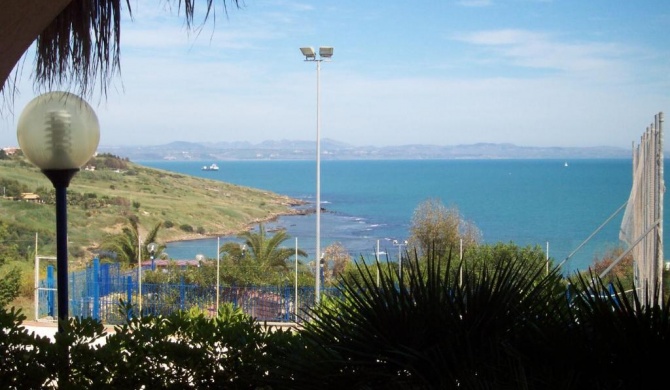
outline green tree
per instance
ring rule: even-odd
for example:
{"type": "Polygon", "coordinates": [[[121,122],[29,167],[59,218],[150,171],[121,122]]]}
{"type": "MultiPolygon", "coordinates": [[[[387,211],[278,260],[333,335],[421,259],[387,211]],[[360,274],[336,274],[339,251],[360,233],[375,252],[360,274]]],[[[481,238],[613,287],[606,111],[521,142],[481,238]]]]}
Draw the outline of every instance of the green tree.
{"type": "Polygon", "coordinates": [[[27,185],[21,183],[16,180],[10,179],[0,178],[0,189],[2,196],[11,197],[19,197],[22,193],[26,192],[30,192],[27,185]]]}
{"type": "Polygon", "coordinates": [[[0,269],[0,308],[4,308],[8,304],[18,297],[20,290],[22,273],[17,267],[13,267],[8,270],[0,269]]]}
{"type": "MultiPolygon", "coordinates": [[[[261,275],[271,272],[280,272],[288,270],[287,260],[291,257],[295,255],[295,249],[280,246],[291,237],[288,234],[285,230],[279,230],[273,236],[268,236],[264,225],[259,223],[259,228],[257,232],[253,231],[247,231],[236,236],[243,241],[243,245],[232,242],[224,243],[219,250],[226,255],[231,262],[246,269],[250,273],[255,273],[261,275]]],[[[304,257],[308,256],[304,250],[298,249],[298,255],[304,257]]]]}
{"type": "Polygon", "coordinates": [[[101,246],[102,250],[115,253],[117,261],[127,265],[135,264],[138,258],[138,249],[141,241],[142,249],[142,260],[149,260],[151,255],[147,247],[148,244],[153,242],[159,245],[154,254],[155,258],[159,258],[165,248],[165,244],[160,244],[157,240],[157,235],[163,223],[159,222],[147,233],[142,241],[139,232],[139,227],[137,218],[129,217],[127,226],[123,228],[121,233],[113,234],[105,238],[101,246]]]}
{"type": "Polygon", "coordinates": [[[6,223],[0,220],[0,267],[4,264],[13,260],[20,260],[21,256],[15,229],[14,229],[6,223]]]}
{"type": "Polygon", "coordinates": [[[501,266],[507,263],[514,262],[525,264],[528,266],[543,268],[547,274],[553,267],[553,259],[547,260],[547,256],[540,245],[522,247],[512,242],[507,243],[499,242],[497,243],[480,245],[470,248],[464,257],[467,261],[473,263],[468,265],[475,269],[483,269],[486,264],[493,264],[501,266]]]}
{"type": "Polygon", "coordinates": [[[439,199],[428,199],[420,204],[414,211],[410,228],[409,246],[417,249],[424,256],[434,252],[437,257],[441,258],[448,254],[450,250],[459,249],[460,241],[463,240],[463,247],[465,251],[481,242],[481,231],[472,223],[465,220],[455,206],[445,207],[439,199]]]}
{"type": "MultiPolygon", "coordinates": [[[[629,252],[615,265],[602,278],[605,283],[615,283],[620,282],[629,290],[634,288],[634,262],[632,254],[629,252]]],[[[595,256],[592,264],[590,268],[595,274],[600,275],[607,269],[624,253],[624,247],[616,247],[605,252],[601,257],[595,256]]]]}
{"type": "Polygon", "coordinates": [[[352,260],[350,255],[342,244],[338,242],[336,242],[324,248],[324,258],[325,262],[324,266],[325,283],[333,283],[338,277],[344,273],[347,266],[352,260]]]}

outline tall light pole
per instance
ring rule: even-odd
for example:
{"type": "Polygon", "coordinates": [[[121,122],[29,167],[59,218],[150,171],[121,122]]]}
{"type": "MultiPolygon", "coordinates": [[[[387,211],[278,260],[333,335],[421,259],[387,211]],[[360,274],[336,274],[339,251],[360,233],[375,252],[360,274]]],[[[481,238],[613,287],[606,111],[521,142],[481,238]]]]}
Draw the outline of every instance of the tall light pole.
{"type": "Polygon", "coordinates": [[[315,272],[315,304],[318,305],[320,301],[321,286],[320,285],[320,259],[319,254],[321,253],[320,242],[320,216],[321,212],[320,189],[320,159],[321,155],[320,146],[320,65],[322,61],[329,61],[333,54],[333,47],[319,47],[319,59],[313,47],[305,47],[299,48],[305,57],[305,61],[316,62],[317,78],[317,87],[316,104],[317,108],[316,119],[316,127],[317,131],[316,138],[316,233],[315,262],[317,265],[315,272]]]}
{"type": "MultiPolygon", "coordinates": [[[[57,290],[58,332],[62,335],[69,318],[67,216],[67,188],[72,178],[93,155],[98,146],[100,136],[98,119],[94,111],[87,102],[75,95],[67,92],[49,92],[36,97],[27,104],[20,116],[17,125],[17,135],[19,146],[24,154],[53,184],[55,191],[56,217],[57,290]]],[[[68,346],[64,341],[60,347],[61,356],[58,376],[59,388],[66,388],[70,370],[68,346]]]]}
{"type": "Polygon", "coordinates": [[[399,283],[402,284],[402,248],[403,246],[407,246],[408,242],[407,240],[400,242],[397,240],[393,240],[393,244],[394,246],[398,246],[398,254],[399,274],[399,283]]]}

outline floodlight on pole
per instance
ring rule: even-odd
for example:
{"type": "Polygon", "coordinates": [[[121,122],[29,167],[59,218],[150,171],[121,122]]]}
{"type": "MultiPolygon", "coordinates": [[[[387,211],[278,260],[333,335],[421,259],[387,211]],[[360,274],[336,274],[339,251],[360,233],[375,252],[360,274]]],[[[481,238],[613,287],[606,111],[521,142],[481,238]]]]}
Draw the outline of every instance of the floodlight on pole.
{"type": "MultiPolygon", "coordinates": [[[[316,104],[317,108],[316,117],[316,201],[315,205],[316,213],[316,233],[315,262],[319,264],[321,250],[320,239],[320,218],[321,210],[320,187],[320,160],[321,156],[320,137],[320,124],[321,120],[320,115],[320,65],[322,61],[329,61],[333,54],[333,47],[319,47],[319,57],[317,58],[315,50],[311,47],[302,47],[300,49],[306,61],[316,62],[317,78],[317,85],[316,104]]],[[[315,272],[315,304],[318,305],[320,301],[321,288],[319,266],[317,266],[315,272]]]]}
{"type": "Polygon", "coordinates": [[[155,255],[159,245],[154,242],[152,242],[147,245],[147,250],[149,251],[151,263],[151,271],[155,270],[155,255]]]}
{"type": "MultiPolygon", "coordinates": [[[[68,269],[67,208],[67,189],[73,176],[90,160],[98,146],[100,135],[98,118],[90,105],[78,96],[67,92],[50,92],[38,96],[29,102],[21,113],[17,125],[17,136],[19,145],[23,153],[53,184],[55,191],[56,215],[57,289],[58,333],[62,334],[69,318],[68,269]]],[[[69,387],[67,382],[69,375],[69,352],[67,344],[62,345],[58,379],[60,388],[69,387]]]]}

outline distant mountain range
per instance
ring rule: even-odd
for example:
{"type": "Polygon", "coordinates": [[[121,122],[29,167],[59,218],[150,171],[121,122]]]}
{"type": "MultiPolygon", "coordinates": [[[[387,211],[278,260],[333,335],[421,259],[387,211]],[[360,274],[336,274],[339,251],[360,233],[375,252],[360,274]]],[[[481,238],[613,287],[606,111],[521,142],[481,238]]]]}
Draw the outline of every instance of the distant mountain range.
{"type": "MultiPolygon", "coordinates": [[[[632,153],[629,149],[603,146],[595,147],[537,147],[519,146],[507,143],[480,143],[464,145],[449,145],[445,146],[416,144],[397,146],[356,146],[329,139],[322,139],[321,144],[322,160],[409,159],[554,159],[631,158],[632,153]]],[[[179,141],[162,145],[142,146],[99,146],[98,151],[128,158],[133,161],[175,160],[180,161],[267,160],[310,160],[315,158],[315,141],[277,140],[258,143],[240,142],[199,143],[179,141]]]]}

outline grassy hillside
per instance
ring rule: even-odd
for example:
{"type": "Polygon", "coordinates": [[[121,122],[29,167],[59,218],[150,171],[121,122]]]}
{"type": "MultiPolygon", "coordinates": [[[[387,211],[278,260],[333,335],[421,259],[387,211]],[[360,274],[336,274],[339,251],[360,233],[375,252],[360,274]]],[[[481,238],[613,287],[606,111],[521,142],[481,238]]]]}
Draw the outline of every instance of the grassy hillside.
{"type": "MultiPolygon", "coordinates": [[[[300,204],[297,200],[265,191],[145,167],[107,156],[96,158],[96,171],[83,170],[76,174],[68,189],[68,231],[69,247],[72,260],[89,261],[92,251],[96,250],[106,234],[118,232],[127,224],[128,217],[134,215],[138,217],[141,235],[158,222],[170,221],[173,227],[161,229],[158,238],[163,242],[177,240],[201,238],[212,235],[234,234],[249,228],[262,221],[271,219],[279,215],[296,213],[290,206],[300,204]],[[108,168],[120,163],[124,165],[122,169],[108,168]]],[[[16,193],[15,184],[20,184],[22,192],[37,192],[46,203],[31,203],[3,197],[0,201],[0,223],[5,223],[11,231],[22,231],[22,239],[19,245],[34,245],[35,232],[39,233],[39,255],[51,255],[55,254],[55,208],[53,198],[53,187],[47,178],[35,167],[19,158],[9,160],[0,160],[0,195],[5,194],[8,186],[16,193]]]]}

